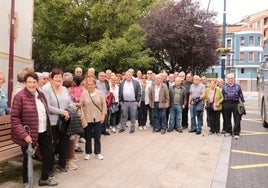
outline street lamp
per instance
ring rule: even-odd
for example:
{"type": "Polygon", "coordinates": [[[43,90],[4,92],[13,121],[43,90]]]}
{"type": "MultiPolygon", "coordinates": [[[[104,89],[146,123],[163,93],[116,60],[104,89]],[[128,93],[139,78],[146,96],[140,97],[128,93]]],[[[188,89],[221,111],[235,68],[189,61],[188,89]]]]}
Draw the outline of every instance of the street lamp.
{"type": "MultiPolygon", "coordinates": [[[[223,24],[222,28],[223,26],[222,35],[222,48],[225,48],[225,39],[226,35],[225,37],[226,33],[226,0],[224,0],[224,4],[223,19],[223,24]]],[[[222,58],[221,61],[221,78],[224,79],[225,77],[225,58],[222,58]]]]}

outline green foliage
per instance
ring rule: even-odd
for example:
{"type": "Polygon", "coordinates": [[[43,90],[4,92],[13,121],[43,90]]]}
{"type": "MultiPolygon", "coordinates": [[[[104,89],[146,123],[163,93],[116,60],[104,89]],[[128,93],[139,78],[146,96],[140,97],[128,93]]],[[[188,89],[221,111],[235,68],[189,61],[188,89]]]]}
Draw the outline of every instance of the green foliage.
{"type": "Polygon", "coordinates": [[[103,0],[98,1],[94,0],[40,0],[35,2],[34,29],[33,34],[34,38],[33,51],[33,58],[35,61],[35,68],[41,70],[48,69],[48,72],[53,67],[57,67],[61,68],[65,71],[73,71],[76,66],[80,66],[85,69],[93,66],[98,71],[103,70],[108,68],[114,71],[124,71],[128,68],[147,68],[155,59],[150,57],[151,51],[144,48],[144,33],[138,24],[141,18],[144,17],[155,0],[147,0],[143,1],[137,0],[126,0],[128,1],[115,0],[111,1],[103,0]]]}

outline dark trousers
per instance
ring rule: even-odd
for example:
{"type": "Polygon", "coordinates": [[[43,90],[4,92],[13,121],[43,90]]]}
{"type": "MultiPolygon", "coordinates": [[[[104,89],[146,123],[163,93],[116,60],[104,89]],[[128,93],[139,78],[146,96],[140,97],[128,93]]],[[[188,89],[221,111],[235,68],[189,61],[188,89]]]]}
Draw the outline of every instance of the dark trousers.
{"type": "Polygon", "coordinates": [[[215,133],[219,133],[220,131],[220,111],[208,111],[207,109],[207,113],[209,117],[210,123],[210,132],[215,133]]]}
{"type": "Polygon", "coordinates": [[[100,122],[95,122],[97,123],[88,123],[88,125],[85,129],[85,136],[86,142],[85,146],[86,154],[92,154],[92,145],[91,140],[93,137],[94,141],[94,154],[100,154],[101,152],[101,126],[100,122]]]}
{"type": "Polygon", "coordinates": [[[145,105],[145,101],[141,101],[140,106],[139,108],[138,106],[138,126],[146,126],[147,118],[148,110],[148,106],[150,105],[145,105]]]}
{"type": "Polygon", "coordinates": [[[241,119],[237,108],[238,102],[232,101],[224,101],[223,104],[224,107],[223,108],[224,126],[226,128],[226,132],[231,134],[238,135],[240,134],[241,128],[240,121],[241,119]],[[233,128],[232,129],[232,125],[231,120],[233,114],[234,121],[234,125],[235,124],[233,128]]]}
{"type": "Polygon", "coordinates": [[[59,132],[56,126],[52,126],[51,133],[52,131],[53,143],[55,150],[55,154],[59,154],[59,159],[58,163],[60,167],[64,168],[66,167],[67,153],[69,144],[70,136],[64,135],[59,133],[59,132]]]}
{"type": "Polygon", "coordinates": [[[105,116],[105,120],[104,121],[101,125],[101,132],[104,133],[105,133],[108,126],[108,122],[109,116],[107,114],[109,114],[108,110],[106,115],[105,116]]]}
{"type": "MultiPolygon", "coordinates": [[[[48,174],[53,168],[54,163],[53,162],[54,155],[53,154],[53,148],[51,140],[51,138],[46,132],[42,133],[39,133],[38,136],[38,143],[39,147],[42,157],[42,166],[41,179],[43,180],[47,180],[48,178],[48,174]]],[[[28,154],[26,153],[27,147],[28,146],[22,146],[21,148],[23,155],[23,183],[27,183],[28,181],[28,154]]]]}
{"type": "Polygon", "coordinates": [[[182,123],[181,123],[183,128],[188,128],[188,113],[189,109],[187,104],[184,109],[182,111],[182,123]]]}

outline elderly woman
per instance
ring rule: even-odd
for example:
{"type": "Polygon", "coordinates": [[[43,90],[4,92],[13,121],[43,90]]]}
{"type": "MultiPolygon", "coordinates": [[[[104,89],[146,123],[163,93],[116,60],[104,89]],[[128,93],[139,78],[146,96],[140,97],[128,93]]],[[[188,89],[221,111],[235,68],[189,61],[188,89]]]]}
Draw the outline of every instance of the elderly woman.
{"type": "Polygon", "coordinates": [[[6,115],[8,112],[7,103],[8,101],[6,92],[3,90],[2,86],[5,82],[5,77],[3,72],[0,72],[0,116],[6,115]]]}
{"type": "Polygon", "coordinates": [[[65,109],[71,105],[71,99],[69,95],[69,93],[66,87],[62,86],[63,82],[63,73],[60,69],[56,68],[54,69],[53,69],[50,75],[51,83],[51,84],[46,85],[43,87],[43,91],[48,102],[48,105],[50,121],[53,139],[54,146],[55,148],[55,152],[59,154],[59,158],[57,170],[62,174],[66,174],[67,172],[66,164],[68,147],[70,138],[68,135],[60,133],[59,129],[57,128],[58,120],[59,116],[64,116],[65,120],[69,120],[70,116],[69,112],[65,109]]]}
{"type": "Polygon", "coordinates": [[[214,134],[220,135],[220,112],[222,108],[223,96],[223,95],[220,89],[216,87],[216,80],[214,79],[212,79],[210,83],[210,87],[206,89],[205,96],[205,107],[207,110],[207,115],[209,116],[210,124],[210,130],[208,134],[214,134]]]}
{"type": "Polygon", "coordinates": [[[32,144],[34,146],[39,145],[40,151],[43,157],[42,160],[42,168],[41,177],[39,180],[39,186],[55,186],[59,183],[49,178],[49,174],[51,169],[53,169],[53,148],[51,140],[49,121],[47,102],[45,97],[42,92],[38,91],[38,77],[36,73],[31,72],[26,74],[24,78],[25,82],[25,88],[21,91],[14,97],[11,114],[12,130],[11,136],[14,142],[21,146],[21,148],[23,155],[23,183],[26,184],[28,183],[28,165],[27,154],[26,152],[28,144],[32,144]]]}
{"type": "Polygon", "coordinates": [[[104,158],[101,154],[101,125],[104,121],[105,120],[105,116],[107,113],[106,100],[106,96],[100,90],[96,89],[96,79],[92,77],[88,77],[87,80],[86,84],[87,90],[82,93],[80,100],[80,105],[83,111],[85,119],[87,120],[88,124],[89,125],[85,128],[85,132],[86,144],[85,146],[86,154],[84,158],[85,160],[89,160],[92,153],[92,147],[91,140],[93,137],[94,141],[94,153],[99,160],[103,160],[104,158]]]}

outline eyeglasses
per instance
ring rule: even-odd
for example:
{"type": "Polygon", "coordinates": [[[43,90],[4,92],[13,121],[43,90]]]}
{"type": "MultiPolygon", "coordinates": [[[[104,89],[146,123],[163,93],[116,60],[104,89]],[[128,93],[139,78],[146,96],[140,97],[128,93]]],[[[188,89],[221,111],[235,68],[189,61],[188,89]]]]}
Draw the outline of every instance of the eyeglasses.
{"type": "Polygon", "coordinates": [[[144,79],[146,80],[146,78],[141,78],[144,79]]]}

